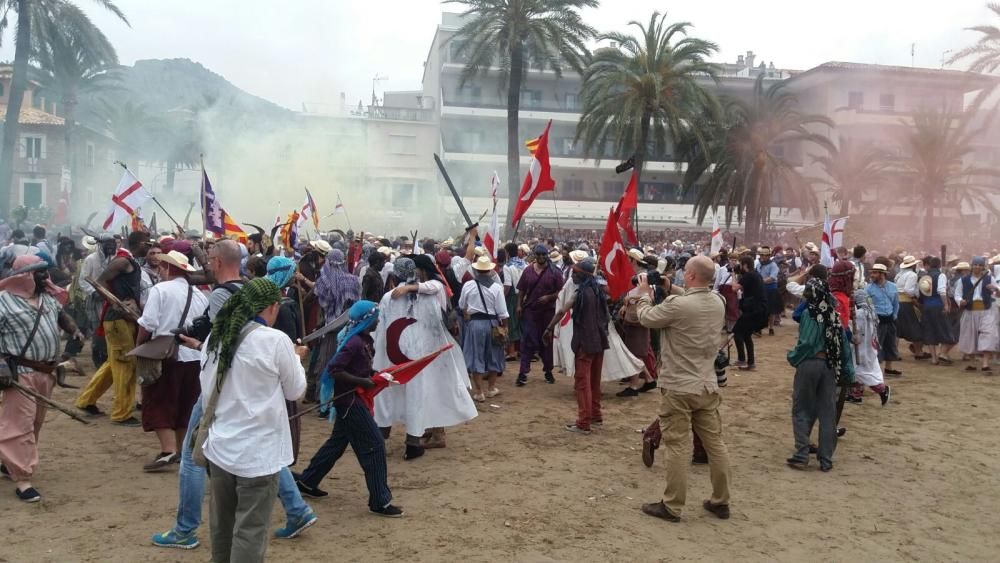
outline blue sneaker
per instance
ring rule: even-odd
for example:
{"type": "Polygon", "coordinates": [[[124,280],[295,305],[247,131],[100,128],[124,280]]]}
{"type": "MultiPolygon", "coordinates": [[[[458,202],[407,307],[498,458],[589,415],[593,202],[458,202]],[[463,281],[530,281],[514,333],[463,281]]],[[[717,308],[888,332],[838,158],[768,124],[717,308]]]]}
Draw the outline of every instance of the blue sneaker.
{"type": "Polygon", "coordinates": [[[197,548],[200,544],[194,532],[184,535],[177,533],[173,528],[164,533],[152,536],[152,544],[159,547],[184,549],[187,550],[197,548]]]}
{"type": "Polygon", "coordinates": [[[279,539],[289,539],[294,538],[301,534],[304,530],[315,524],[319,519],[310,508],[307,513],[300,518],[294,521],[289,519],[285,527],[279,528],[274,532],[274,536],[279,539]]]}

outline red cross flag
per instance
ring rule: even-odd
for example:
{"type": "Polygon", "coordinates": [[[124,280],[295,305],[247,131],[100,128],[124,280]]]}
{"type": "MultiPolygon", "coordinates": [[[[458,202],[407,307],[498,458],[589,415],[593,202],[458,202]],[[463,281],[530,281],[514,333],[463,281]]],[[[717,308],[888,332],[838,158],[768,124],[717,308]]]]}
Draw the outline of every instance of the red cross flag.
{"type": "Polygon", "coordinates": [[[152,195],[145,189],[141,183],[129,170],[125,169],[124,173],[112,197],[112,202],[107,217],[102,226],[105,231],[114,231],[123,225],[130,222],[137,210],[152,199],[152,195]]]}

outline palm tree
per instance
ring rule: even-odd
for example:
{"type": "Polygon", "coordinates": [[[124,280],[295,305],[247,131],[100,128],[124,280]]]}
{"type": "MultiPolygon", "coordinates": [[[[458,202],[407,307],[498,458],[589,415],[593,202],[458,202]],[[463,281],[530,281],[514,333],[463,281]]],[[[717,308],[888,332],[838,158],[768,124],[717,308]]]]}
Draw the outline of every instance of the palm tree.
{"type": "Polygon", "coordinates": [[[36,46],[38,51],[33,58],[39,63],[38,80],[42,91],[59,97],[65,123],[64,128],[65,147],[72,179],[77,180],[77,161],[73,143],[76,112],[80,95],[93,93],[118,88],[120,79],[117,55],[114,48],[104,35],[91,24],[89,18],[73,4],[60,5],[60,18],[51,22],[46,44],[36,46]],[[79,24],[92,29],[90,33],[78,28],[79,24]]]}
{"type": "MultiPolygon", "coordinates": [[[[758,242],[763,227],[769,223],[771,210],[780,197],[785,207],[795,207],[806,213],[816,213],[818,209],[815,195],[809,183],[786,157],[777,152],[777,148],[799,143],[832,148],[832,143],[823,135],[810,130],[809,126],[822,125],[832,128],[833,124],[826,116],[799,113],[797,97],[784,90],[784,83],[776,83],[765,89],[763,84],[764,74],[759,74],[754,84],[752,98],[749,102],[733,99],[726,101],[722,120],[723,138],[717,142],[721,148],[709,160],[714,167],[708,180],[696,193],[694,208],[700,224],[709,211],[725,206],[727,227],[731,222],[735,211],[738,220],[744,222],[746,241],[758,242]]],[[[693,175],[685,178],[684,189],[691,189],[700,178],[693,175]]]]}
{"type": "Polygon", "coordinates": [[[852,204],[860,203],[865,191],[880,186],[885,182],[890,164],[889,155],[867,143],[857,143],[850,137],[840,136],[837,147],[827,147],[827,153],[822,155],[810,155],[812,162],[819,165],[827,177],[810,179],[813,184],[825,185],[833,189],[833,200],[840,202],[839,215],[846,216],[850,214],[852,204]]]}
{"type": "MultiPolygon", "coordinates": [[[[968,111],[958,115],[937,111],[923,111],[913,115],[912,123],[902,122],[910,128],[904,136],[904,145],[910,154],[903,161],[906,178],[913,189],[913,195],[924,212],[923,237],[925,245],[931,245],[933,241],[933,209],[946,205],[955,207],[960,210],[963,204],[978,205],[997,214],[990,196],[998,193],[999,169],[976,166],[968,162],[974,150],[973,142],[987,131],[992,120],[992,111],[987,117],[984,124],[978,126],[972,125],[978,111],[968,111]]],[[[972,107],[978,109],[979,103],[974,103],[972,107]]]]}
{"type": "MultiPolygon", "coordinates": [[[[578,10],[587,7],[597,7],[599,0],[445,0],[445,3],[458,3],[468,7],[462,16],[469,18],[455,34],[459,55],[468,56],[468,61],[461,75],[461,86],[477,75],[486,75],[494,66],[499,68],[500,86],[507,92],[507,153],[508,199],[512,202],[517,198],[519,191],[521,141],[518,126],[521,87],[531,65],[538,70],[549,68],[560,77],[565,66],[580,72],[588,52],[586,42],[596,35],[596,31],[583,22],[578,10]]],[[[511,224],[514,207],[511,203],[507,208],[506,224],[511,224]]]]}
{"type": "MultiPolygon", "coordinates": [[[[957,52],[946,63],[953,64],[963,59],[972,59],[968,70],[974,72],[991,73],[1000,67],[1000,28],[994,25],[982,25],[965,29],[978,32],[982,35],[976,43],[957,52]]],[[[989,2],[985,5],[995,15],[1000,17],[1000,3],[994,2],[989,2]]]]}
{"type": "Polygon", "coordinates": [[[137,168],[136,160],[148,160],[155,159],[157,154],[154,141],[161,130],[165,127],[158,116],[153,115],[144,104],[137,104],[130,100],[119,103],[114,103],[101,99],[99,108],[94,112],[99,120],[103,123],[105,131],[117,141],[119,159],[131,167],[137,168]]]}
{"type": "Polygon", "coordinates": [[[691,135],[701,148],[705,148],[706,139],[699,125],[719,113],[718,100],[701,84],[707,79],[717,80],[718,68],[706,60],[719,49],[713,42],[687,36],[691,23],[683,22],[665,25],[666,15],[653,12],[647,26],[634,20],[628,24],[639,29],[639,36],[616,33],[602,34],[598,39],[612,42],[617,46],[596,50],[583,73],[582,97],[583,107],[576,134],[576,140],[582,139],[585,155],[599,160],[610,144],[615,154],[624,159],[631,155],[635,158],[636,175],[640,176],[652,140],[654,154],[663,156],[671,145],[677,145],[685,135],[691,135]]]}
{"type": "MultiPolygon", "coordinates": [[[[100,33],[92,23],[79,19],[84,14],[68,0],[0,0],[0,9],[3,13],[0,23],[0,36],[8,24],[7,14],[12,10],[17,13],[17,24],[13,70],[4,123],[2,142],[0,146],[0,215],[5,216],[10,208],[11,185],[13,178],[13,159],[17,144],[19,129],[18,120],[28,80],[29,62],[34,54],[40,52],[39,45],[47,45],[54,22],[70,26],[83,36],[80,44],[94,44],[93,33],[100,33]],[[67,23],[67,18],[75,20],[67,23]]],[[[112,0],[93,0],[98,4],[111,12],[128,25],[128,20],[112,0]]]]}

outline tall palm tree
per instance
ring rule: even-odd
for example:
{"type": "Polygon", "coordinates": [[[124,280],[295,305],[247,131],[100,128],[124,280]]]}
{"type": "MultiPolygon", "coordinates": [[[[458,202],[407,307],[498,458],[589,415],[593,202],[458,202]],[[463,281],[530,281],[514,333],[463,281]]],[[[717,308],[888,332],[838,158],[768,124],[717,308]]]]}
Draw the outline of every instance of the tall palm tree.
{"type": "Polygon", "coordinates": [[[462,16],[468,18],[455,35],[459,54],[468,56],[468,61],[461,75],[461,85],[478,75],[486,75],[493,68],[498,67],[500,84],[507,94],[507,168],[508,204],[506,224],[511,224],[514,207],[512,203],[519,194],[521,141],[518,126],[521,87],[531,65],[538,70],[549,68],[559,77],[567,67],[580,72],[588,52],[586,42],[596,35],[596,31],[582,20],[578,10],[587,7],[596,7],[599,0],[445,0],[445,3],[457,3],[468,7],[462,16]]]}
{"type": "Polygon", "coordinates": [[[77,180],[77,157],[73,141],[76,113],[80,95],[93,93],[118,88],[121,79],[116,51],[103,33],[94,28],[88,17],[73,4],[64,4],[59,7],[60,17],[48,23],[50,27],[46,43],[35,47],[39,50],[33,57],[38,63],[38,81],[43,92],[59,98],[65,123],[64,128],[65,148],[72,179],[77,180]],[[81,25],[91,31],[78,29],[81,25]]]}
{"type": "MultiPolygon", "coordinates": [[[[811,131],[810,126],[823,125],[831,128],[834,124],[825,116],[800,113],[796,96],[786,91],[783,83],[776,83],[765,89],[763,84],[764,74],[759,74],[754,84],[752,98],[749,102],[733,99],[726,101],[722,125],[724,129],[723,138],[719,141],[721,149],[708,160],[714,166],[707,181],[696,193],[694,208],[700,224],[708,212],[721,206],[725,207],[727,227],[732,222],[733,214],[744,223],[746,241],[758,242],[763,227],[769,223],[771,210],[780,197],[785,207],[795,207],[806,213],[816,213],[818,209],[815,195],[809,183],[786,157],[776,151],[777,147],[801,143],[804,150],[809,145],[833,148],[827,136],[811,131]]],[[[691,175],[685,179],[685,189],[691,189],[700,178],[691,175]]]]}
{"type": "MultiPolygon", "coordinates": [[[[923,237],[925,245],[933,245],[933,216],[935,208],[953,206],[960,211],[962,204],[980,206],[994,213],[999,213],[989,197],[1000,192],[1000,170],[989,167],[976,166],[970,162],[974,149],[973,142],[987,131],[992,120],[992,111],[987,117],[984,124],[974,125],[977,111],[968,111],[958,115],[937,111],[923,111],[913,115],[912,123],[902,122],[911,127],[904,136],[904,145],[910,154],[902,162],[908,182],[913,190],[912,195],[924,212],[923,237]]],[[[971,107],[978,109],[979,103],[971,107]]]]}
{"type": "MultiPolygon", "coordinates": [[[[957,52],[946,63],[953,64],[964,59],[971,59],[968,70],[974,72],[991,73],[1000,68],[1000,29],[995,25],[982,25],[966,28],[967,30],[979,32],[981,36],[976,43],[957,52]]],[[[994,2],[989,2],[985,5],[995,16],[1000,17],[1000,3],[994,2]]]]}
{"type": "Polygon", "coordinates": [[[860,203],[865,192],[881,185],[886,181],[891,164],[889,155],[868,143],[857,143],[851,137],[840,136],[837,146],[828,148],[826,154],[810,155],[812,162],[819,165],[826,177],[810,179],[814,185],[825,185],[833,189],[833,200],[840,202],[839,215],[846,216],[850,214],[852,204],[860,203]]]}
{"type": "Polygon", "coordinates": [[[576,134],[576,140],[582,139],[585,155],[599,160],[610,144],[615,154],[623,159],[634,155],[636,174],[640,176],[652,140],[654,155],[664,155],[670,146],[678,144],[684,135],[691,135],[704,150],[706,139],[700,125],[719,112],[718,100],[702,85],[706,79],[717,80],[718,67],[706,60],[719,49],[713,42],[687,36],[692,24],[685,22],[666,24],[666,15],[653,12],[647,26],[634,20],[628,24],[639,29],[637,36],[620,33],[603,33],[598,39],[612,42],[617,46],[596,50],[583,73],[582,97],[583,107],[576,134]]]}
{"type": "Polygon", "coordinates": [[[160,117],[155,115],[143,104],[127,100],[121,103],[114,103],[102,99],[94,115],[103,123],[105,131],[111,135],[118,143],[118,155],[121,161],[133,168],[137,168],[137,160],[148,160],[157,159],[156,143],[159,132],[165,128],[160,117]]]}
{"type": "MultiPolygon", "coordinates": [[[[0,0],[0,10],[4,14],[0,21],[0,38],[8,25],[7,14],[12,10],[17,13],[17,23],[13,69],[4,123],[2,142],[0,146],[0,216],[6,216],[10,208],[11,185],[13,178],[13,160],[16,149],[19,130],[18,119],[28,81],[29,62],[33,55],[39,52],[38,46],[47,44],[53,22],[65,23],[63,18],[79,18],[83,13],[68,0],[0,0]]],[[[112,0],[93,0],[98,4],[111,12],[128,25],[128,20],[112,0]]],[[[89,21],[77,21],[73,26],[78,32],[87,36],[100,31],[89,21]]],[[[92,40],[84,40],[81,44],[94,44],[92,40]]]]}

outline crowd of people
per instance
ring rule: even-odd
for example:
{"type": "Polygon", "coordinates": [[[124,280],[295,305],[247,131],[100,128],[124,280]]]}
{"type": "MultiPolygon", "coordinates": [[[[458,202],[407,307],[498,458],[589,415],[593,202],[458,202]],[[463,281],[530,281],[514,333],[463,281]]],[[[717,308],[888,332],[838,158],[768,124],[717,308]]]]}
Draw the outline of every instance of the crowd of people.
{"type": "Polygon", "coordinates": [[[328,496],[321,484],[350,445],[364,472],[372,514],[403,517],[388,483],[386,444],[396,423],[405,427],[403,460],[411,461],[447,444],[447,430],[477,417],[477,405],[502,394],[497,378],[509,370],[517,387],[555,383],[557,372],[572,377],[577,413],[565,430],[587,436],[603,425],[602,384],[620,382],[622,400],[655,390],[661,395],[657,421],[643,435],[643,461],[651,465],[658,446],[666,447],[667,485],[661,501],[641,506],[645,514],[677,522],[685,505],[687,462],[709,463],[713,493],[702,507],[722,519],[730,517],[729,464],[719,411],[732,342],[738,352],[733,367],[747,373],[759,369],[754,341],[788,323],[797,323],[799,336],[786,361],[794,367],[791,468],[806,469],[814,455],[822,471],[831,471],[844,403],[863,403],[866,387],[886,406],[892,394],[886,378],[900,377],[901,347],[917,360],[944,367],[966,360],[966,371],[989,375],[1000,346],[999,257],[919,256],[890,251],[871,260],[866,247],[838,248],[828,258],[811,242],[800,248],[759,245],[707,251],[707,242],[659,235],[661,242],[628,249],[632,289],[613,297],[595,250],[600,244],[597,233],[535,233],[523,243],[488,249],[472,228],[461,241],[335,234],[283,248],[261,234],[251,235],[244,243],[183,233],[157,235],[141,231],[50,240],[41,225],[28,237],[16,230],[0,251],[0,389],[0,472],[14,481],[19,500],[36,503],[42,495],[32,482],[39,463],[38,435],[53,388],[69,373],[83,373],[77,359],[88,339],[95,371],[75,400],[79,412],[150,433],[155,452],[141,470],[153,473],[178,468],[178,502],[175,525],[151,538],[157,547],[196,548],[206,486],[211,488],[210,528],[213,561],[258,561],[264,557],[273,502],[280,499],[288,522],[269,536],[292,539],[318,521],[307,500],[328,496]],[[298,472],[291,471],[300,459],[300,427],[303,416],[317,416],[333,422],[331,434],[298,472]],[[109,389],[113,396],[108,414],[97,406],[109,389]]]}

